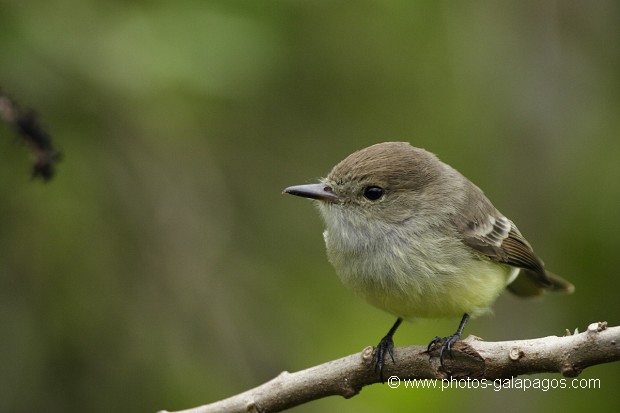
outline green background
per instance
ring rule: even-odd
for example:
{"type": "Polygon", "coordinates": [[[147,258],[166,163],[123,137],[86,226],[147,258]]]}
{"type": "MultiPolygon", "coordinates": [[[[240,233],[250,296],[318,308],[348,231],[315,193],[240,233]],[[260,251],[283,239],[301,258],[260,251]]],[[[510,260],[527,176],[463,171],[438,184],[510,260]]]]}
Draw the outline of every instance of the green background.
{"type": "MultiPolygon", "coordinates": [[[[283,370],[296,371],[355,352],[380,340],[394,318],[368,305],[341,286],[325,256],[320,218],[309,202],[280,194],[285,186],[313,182],[352,151],[384,140],[405,140],[432,151],[480,186],[502,212],[514,220],[550,269],[575,283],[577,293],[533,302],[502,295],[491,316],[473,320],[465,331],[491,341],[559,335],[598,320],[620,325],[620,237],[620,2],[527,1],[516,2],[380,1],[0,1],[0,85],[23,105],[35,108],[65,155],[55,179],[47,184],[29,180],[29,158],[7,125],[0,126],[0,412],[151,412],[187,408],[233,395],[271,379],[283,370]]],[[[619,403],[620,364],[591,367],[580,377],[601,379],[601,389],[533,391],[454,390],[447,392],[369,386],[353,399],[327,398],[295,409],[299,412],[361,412],[451,409],[482,412],[614,409],[619,403]]],[[[406,323],[396,335],[396,345],[428,343],[429,338],[454,332],[458,319],[406,323]]]]}

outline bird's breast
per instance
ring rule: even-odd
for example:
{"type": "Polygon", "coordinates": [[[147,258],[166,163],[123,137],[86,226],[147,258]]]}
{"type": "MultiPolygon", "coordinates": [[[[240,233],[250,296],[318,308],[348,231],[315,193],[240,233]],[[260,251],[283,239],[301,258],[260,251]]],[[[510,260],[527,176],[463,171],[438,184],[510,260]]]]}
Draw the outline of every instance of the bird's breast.
{"type": "Polygon", "coordinates": [[[492,303],[507,284],[510,268],[480,259],[454,236],[438,234],[416,234],[386,231],[360,241],[360,235],[328,230],[324,234],[329,259],[343,283],[375,306],[403,318],[432,318],[458,316],[465,312],[475,315],[484,312],[492,303]]]}

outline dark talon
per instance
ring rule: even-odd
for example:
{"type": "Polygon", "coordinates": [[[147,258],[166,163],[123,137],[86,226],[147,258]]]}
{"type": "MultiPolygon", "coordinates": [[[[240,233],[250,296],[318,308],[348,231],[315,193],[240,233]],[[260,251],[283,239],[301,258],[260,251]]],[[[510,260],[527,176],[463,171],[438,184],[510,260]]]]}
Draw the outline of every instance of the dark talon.
{"type": "Polygon", "coordinates": [[[453,358],[452,349],[452,345],[461,339],[461,338],[460,334],[454,334],[444,339],[443,342],[440,352],[440,363],[443,369],[445,370],[444,359],[444,353],[447,349],[448,355],[449,353],[450,358],[453,358]]]}
{"type": "Polygon", "coordinates": [[[430,341],[427,347],[427,353],[430,352],[431,348],[436,344],[441,343],[445,340],[444,339],[438,336],[436,336],[430,341]]]}
{"type": "Polygon", "coordinates": [[[393,340],[391,336],[384,336],[381,340],[377,346],[376,351],[374,356],[375,372],[379,374],[380,379],[382,383],[384,383],[383,370],[386,353],[387,355],[388,353],[394,364],[393,350],[394,346],[393,340]]]}
{"type": "Polygon", "coordinates": [[[394,346],[393,340],[393,336],[395,332],[403,320],[399,317],[385,337],[383,337],[377,346],[373,359],[375,366],[375,373],[378,373],[381,381],[383,384],[385,382],[383,374],[383,368],[385,364],[385,357],[388,353],[393,363],[395,363],[393,352],[394,346]]]}
{"type": "Polygon", "coordinates": [[[444,338],[436,337],[431,340],[427,348],[427,352],[431,350],[434,345],[441,343],[441,347],[439,355],[441,367],[447,371],[445,367],[444,360],[444,354],[446,349],[451,358],[453,358],[452,351],[452,345],[458,341],[461,340],[461,336],[466,323],[469,319],[469,314],[464,314],[459,326],[456,332],[452,335],[444,338]]]}

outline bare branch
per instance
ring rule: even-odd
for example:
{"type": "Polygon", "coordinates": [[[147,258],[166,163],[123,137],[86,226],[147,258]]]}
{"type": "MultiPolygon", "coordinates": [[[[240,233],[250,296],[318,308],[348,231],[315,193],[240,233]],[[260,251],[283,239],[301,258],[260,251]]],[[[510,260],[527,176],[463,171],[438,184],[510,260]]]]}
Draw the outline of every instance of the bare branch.
{"type": "MultiPolygon", "coordinates": [[[[409,346],[395,349],[395,365],[389,362],[386,367],[386,377],[397,376],[400,380],[413,379],[505,379],[520,375],[548,372],[557,372],[566,377],[576,377],[586,367],[620,360],[620,327],[607,328],[607,322],[593,323],[582,333],[562,337],[552,336],[535,339],[498,342],[486,342],[473,335],[453,346],[453,360],[449,356],[445,360],[449,373],[441,368],[436,351],[427,352],[424,346],[409,346]]],[[[373,347],[367,347],[362,352],[294,373],[284,372],[272,380],[248,391],[214,403],[181,411],[175,413],[248,412],[278,412],[317,399],[333,395],[340,395],[346,398],[354,396],[365,386],[379,382],[372,363],[373,347]]]]}

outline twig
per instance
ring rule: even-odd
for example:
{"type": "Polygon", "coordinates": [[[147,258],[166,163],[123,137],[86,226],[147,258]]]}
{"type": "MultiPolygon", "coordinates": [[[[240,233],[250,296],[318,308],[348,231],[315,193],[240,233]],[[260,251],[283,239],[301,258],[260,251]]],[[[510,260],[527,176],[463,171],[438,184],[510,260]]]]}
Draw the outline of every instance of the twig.
{"type": "MultiPolygon", "coordinates": [[[[473,335],[453,346],[453,358],[447,357],[445,361],[449,373],[441,368],[436,351],[427,352],[424,346],[412,346],[397,348],[394,353],[396,364],[386,363],[387,377],[395,376],[400,380],[433,379],[464,379],[491,380],[506,379],[525,374],[556,372],[566,377],[576,377],[584,369],[591,366],[620,360],[620,327],[608,327],[606,322],[590,324],[585,332],[562,337],[552,336],[535,339],[498,342],[486,342],[473,335]]],[[[367,347],[362,352],[293,373],[284,372],[274,379],[248,391],[214,403],[176,412],[180,413],[243,412],[278,412],[317,399],[333,395],[340,395],[346,398],[354,397],[364,386],[379,382],[373,367],[373,347],[367,347]]]]}
{"type": "Polygon", "coordinates": [[[13,128],[30,149],[35,159],[33,167],[33,177],[39,177],[46,181],[50,180],[54,174],[54,166],[60,159],[60,153],[53,148],[51,137],[47,131],[39,124],[36,113],[30,109],[25,110],[21,109],[15,100],[7,96],[0,88],[0,119],[11,125],[13,128]]]}

